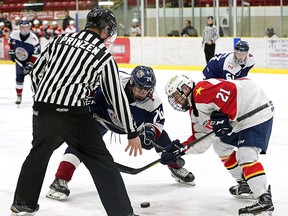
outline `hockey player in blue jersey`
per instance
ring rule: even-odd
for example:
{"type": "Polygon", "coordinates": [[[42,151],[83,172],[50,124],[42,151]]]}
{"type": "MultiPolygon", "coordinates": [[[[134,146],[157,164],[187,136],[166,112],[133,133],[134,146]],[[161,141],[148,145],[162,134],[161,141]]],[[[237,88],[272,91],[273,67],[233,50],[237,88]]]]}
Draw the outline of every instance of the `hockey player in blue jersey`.
{"type": "MultiPolygon", "coordinates": [[[[171,143],[169,136],[163,128],[165,120],[162,103],[160,98],[154,90],[156,83],[156,78],[153,70],[151,67],[143,66],[138,66],[133,69],[131,75],[122,71],[119,72],[122,80],[125,92],[129,101],[131,112],[136,123],[141,140],[142,148],[149,150],[153,148],[160,154],[166,145],[171,143]]],[[[50,190],[46,196],[53,199],[60,200],[66,199],[70,192],[67,184],[71,179],[74,172],[77,167],[81,162],[70,147],[68,147],[65,152],[59,166],[53,182],[50,186],[50,190]]],[[[123,129],[113,110],[111,105],[107,103],[105,98],[100,88],[96,89],[94,98],[95,104],[93,107],[93,112],[99,123],[99,127],[103,135],[109,130],[119,134],[123,134],[127,133],[123,129]]],[[[183,167],[176,164],[169,164],[168,167],[176,181],[194,186],[194,175],[183,167]]],[[[182,162],[185,161],[181,158],[182,162]]]]}
{"type": "Polygon", "coordinates": [[[247,75],[249,71],[255,64],[255,60],[253,56],[249,51],[249,46],[248,42],[244,41],[238,41],[234,48],[234,52],[228,53],[224,53],[216,54],[207,64],[203,71],[204,79],[214,78],[233,79],[239,78],[247,76],[247,75]]]}
{"type": "Polygon", "coordinates": [[[12,31],[8,39],[8,43],[10,47],[10,49],[8,52],[9,59],[16,63],[16,90],[17,98],[15,103],[19,105],[22,100],[22,94],[25,76],[31,72],[33,68],[34,63],[40,54],[41,50],[40,49],[40,44],[38,39],[36,35],[30,31],[30,23],[26,18],[22,18],[19,24],[21,30],[12,31]]]}

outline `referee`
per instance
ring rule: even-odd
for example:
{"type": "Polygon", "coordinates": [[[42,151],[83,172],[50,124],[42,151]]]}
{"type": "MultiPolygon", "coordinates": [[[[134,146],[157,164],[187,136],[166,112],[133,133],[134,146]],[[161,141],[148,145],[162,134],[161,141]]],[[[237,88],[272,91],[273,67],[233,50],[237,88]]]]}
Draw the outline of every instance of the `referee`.
{"type": "Polygon", "coordinates": [[[33,118],[33,134],[32,149],[23,164],[18,180],[11,211],[17,215],[28,213],[34,214],[39,208],[38,201],[49,160],[54,150],[65,142],[74,150],[89,170],[99,194],[102,203],[108,216],[133,216],[134,214],[124,183],[111,155],[107,149],[95,121],[91,116],[89,106],[92,102],[92,93],[100,84],[107,102],[113,105],[117,115],[128,135],[128,145],[125,150],[137,157],[138,152],[142,154],[141,145],[130,110],[129,104],[119,77],[117,64],[109,51],[105,46],[103,41],[112,43],[117,34],[117,26],[114,14],[109,9],[93,9],[88,13],[85,30],[79,32],[58,36],[46,48],[36,62],[31,75],[32,81],[32,89],[34,93],[33,118]]]}
{"type": "Polygon", "coordinates": [[[211,58],[214,57],[215,53],[216,45],[215,43],[218,38],[219,38],[218,31],[216,25],[213,24],[213,20],[214,20],[213,16],[208,16],[207,19],[207,24],[204,28],[202,42],[202,46],[204,46],[204,50],[206,62],[207,64],[211,58]]]}

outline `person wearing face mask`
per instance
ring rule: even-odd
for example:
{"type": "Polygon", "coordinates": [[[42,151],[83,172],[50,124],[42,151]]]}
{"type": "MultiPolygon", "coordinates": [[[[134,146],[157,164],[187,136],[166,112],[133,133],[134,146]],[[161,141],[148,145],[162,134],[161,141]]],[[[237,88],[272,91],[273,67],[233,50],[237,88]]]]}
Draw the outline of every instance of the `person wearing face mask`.
{"type": "Polygon", "coordinates": [[[8,39],[8,43],[11,49],[8,52],[8,56],[11,61],[16,62],[16,92],[17,96],[15,104],[20,105],[22,100],[22,93],[24,84],[25,76],[31,73],[34,64],[36,60],[40,55],[41,49],[38,37],[30,30],[31,26],[29,21],[23,17],[19,24],[19,30],[12,31],[8,39]]]}
{"type": "Polygon", "coordinates": [[[210,60],[206,66],[203,71],[204,79],[215,78],[231,79],[235,79],[243,77],[246,77],[251,69],[255,64],[255,59],[253,55],[249,51],[250,47],[247,41],[238,41],[234,48],[234,52],[217,54],[210,60]]]}

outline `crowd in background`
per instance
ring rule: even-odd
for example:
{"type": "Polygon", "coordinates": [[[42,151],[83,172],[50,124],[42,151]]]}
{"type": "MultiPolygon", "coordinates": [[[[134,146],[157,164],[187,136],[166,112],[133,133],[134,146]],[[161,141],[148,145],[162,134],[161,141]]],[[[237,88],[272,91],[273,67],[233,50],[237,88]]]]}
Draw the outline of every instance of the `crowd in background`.
{"type": "MultiPolygon", "coordinates": [[[[33,17],[30,21],[31,30],[39,39],[44,38],[48,40],[52,39],[58,36],[59,34],[66,33],[76,32],[76,27],[74,19],[69,16],[69,12],[67,9],[65,12],[65,18],[60,22],[62,22],[62,26],[61,26],[57,23],[60,21],[52,20],[42,20],[38,18],[37,13],[33,13],[33,17]]],[[[19,30],[19,24],[21,20],[22,19],[26,19],[25,17],[21,16],[17,16],[12,20],[8,20],[8,18],[7,14],[4,14],[0,13],[0,37],[4,37],[8,38],[11,32],[15,30],[19,30]]]]}

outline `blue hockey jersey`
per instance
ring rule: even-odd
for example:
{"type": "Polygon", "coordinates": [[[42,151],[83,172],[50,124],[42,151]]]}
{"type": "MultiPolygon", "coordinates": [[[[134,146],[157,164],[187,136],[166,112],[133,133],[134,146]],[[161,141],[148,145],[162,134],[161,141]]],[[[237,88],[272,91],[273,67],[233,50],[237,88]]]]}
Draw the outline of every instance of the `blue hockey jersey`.
{"type": "MultiPolygon", "coordinates": [[[[131,75],[125,72],[119,71],[120,75],[124,89],[128,98],[130,106],[131,112],[137,127],[138,133],[144,125],[148,124],[152,124],[154,128],[158,130],[160,134],[163,130],[165,120],[162,102],[158,95],[154,90],[153,97],[154,98],[150,98],[143,101],[135,101],[131,96],[130,89],[128,85],[131,75]]],[[[95,93],[94,100],[96,104],[94,107],[93,111],[96,115],[105,120],[111,123],[111,124],[100,120],[100,123],[106,128],[116,133],[121,134],[125,134],[123,127],[120,122],[114,111],[112,105],[108,104],[99,86],[95,93]]]]}
{"type": "Polygon", "coordinates": [[[14,50],[15,54],[15,56],[24,66],[26,62],[29,62],[34,63],[39,56],[41,51],[40,45],[39,41],[37,37],[34,33],[30,32],[29,35],[26,40],[22,41],[20,34],[20,30],[14,30],[10,35],[8,39],[8,42],[11,50],[14,50]]]}
{"type": "Polygon", "coordinates": [[[203,71],[204,79],[217,78],[230,79],[234,79],[247,76],[247,75],[249,71],[255,64],[255,60],[252,54],[248,53],[246,62],[242,65],[240,65],[235,61],[234,56],[234,52],[230,53],[224,53],[216,54],[207,64],[203,71]]]}

